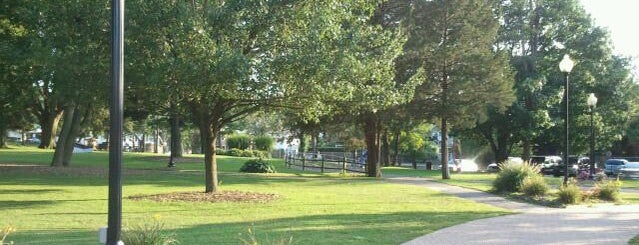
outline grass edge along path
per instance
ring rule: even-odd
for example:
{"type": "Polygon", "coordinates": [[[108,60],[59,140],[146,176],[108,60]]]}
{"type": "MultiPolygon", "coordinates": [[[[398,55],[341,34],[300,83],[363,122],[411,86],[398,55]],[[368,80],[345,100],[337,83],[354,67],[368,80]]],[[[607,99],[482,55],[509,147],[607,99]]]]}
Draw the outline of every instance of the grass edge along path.
{"type": "MultiPolygon", "coordinates": [[[[127,226],[150,221],[157,217],[168,231],[175,234],[182,244],[238,244],[243,239],[248,240],[248,228],[253,229],[253,235],[262,243],[274,243],[291,238],[295,244],[398,244],[437,230],[472,220],[509,214],[508,211],[419,187],[386,183],[375,179],[306,173],[285,169],[281,161],[273,161],[277,169],[286,172],[272,175],[254,174],[242,174],[237,172],[244,158],[219,157],[223,190],[234,190],[276,194],[281,196],[279,200],[263,203],[206,203],[138,201],[125,198],[133,195],[166,193],[180,191],[201,191],[203,187],[202,163],[178,163],[178,168],[170,171],[153,171],[137,173],[124,177],[123,223],[127,226]]],[[[6,239],[19,244],[97,244],[96,229],[106,223],[107,189],[107,177],[95,175],[60,174],[0,171],[0,224],[10,221],[17,230],[6,239]]],[[[47,165],[47,151],[0,150],[0,163],[15,163],[19,157],[19,164],[47,165]]],[[[125,168],[163,170],[166,163],[160,159],[151,161],[148,154],[125,154],[125,168]]],[[[101,153],[74,156],[74,166],[99,168],[106,166],[106,154],[101,153]]]]}

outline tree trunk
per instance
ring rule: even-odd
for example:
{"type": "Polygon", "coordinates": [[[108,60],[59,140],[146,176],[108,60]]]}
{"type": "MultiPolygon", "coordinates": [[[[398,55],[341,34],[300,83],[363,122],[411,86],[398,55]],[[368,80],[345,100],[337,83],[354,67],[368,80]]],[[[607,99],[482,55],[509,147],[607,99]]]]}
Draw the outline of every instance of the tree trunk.
{"type": "Polygon", "coordinates": [[[381,156],[382,162],[384,166],[389,166],[391,162],[390,151],[390,146],[388,134],[389,134],[388,129],[384,129],[384,130],[381,137],[382,146],[381,144],[381,156]]]}
{"type": "Polygon", "coordinates": [[[311,137],[312,151],[313,153],[317,153],[317,145],[318,133],[313,132],[312,134],[311,132],[311,137]]]}
{"type": "Polygon", "coordinates": [[[510,145],[509,142],[510,137],[510,133],[506,132],[498,132],[497,135],[497,140],[496,149],[494,149],[495,156],[496,160],[497,163],[501,163],[505,162],[508,158],[510,145]]]}
{"type": "Polygon", "coordinates": [[[141,144],[141,150],[142,152],[146,152],[146,133],[143,133],[142,136],[140,146],[141,144]]]}
{"type": "Polygon", "coordinates": [[[63,114],[59,111],[54,109],[45,109],[45,113],[40,117],[40,124],[42,132],[41,133],[41,142],[38,147],[44,149],[50,149],[55,147],[55,137],[59,122],[63,114]]]}
{"type": "Polygon", "coordinates": [[[398,129],[396,129],[394,133],[393,154],[394,154],[393,159],[393,166],[401,165],[401,163],[399,163],[399,143],[401,131],[398,127],[398,129]]]}
{"type": "Polygon", "coordinates": [[[159,148],[159,119],[156,119],[155,137],[154,148],[154,153],[159,153],[158,146],[159,148]]]}
{"type": "MultiPolygon", "coordinates": [[[[171,143],[170,142],[171,149],[171,153],[170,153],[174,158],[183,156],[182,151],[181,131],[179,125],[179,116],[175,115],[172,115],[171,118],[171,139],[170,137],[171,143]]],[[[213,142],[215,143],[215,138],[213,142]]]]}
{"type": "Polygon", "coordinates": [[[205,167],[205,193],[216,193],[218,190],[218,178],[217,174],[216,153],[216,147],[215,140],[218,133],[216,129],[214,129],[206,122],[200,122],[199,125],[205,159],[204,163],[205,167]]]}
{"type": "Polygon", "coordinates": [[[299,131],[299,136],[298,136],[300,141],[298,151],[298,153],[303,153],[307,150],[306,149],[305,132],[302,130],[299,131]]]}
{"type": "Polygon", "coordinates": [[[66,138],[68,136],[71,129],[71,123],[67,123],[73,121],[73,113],[76,107],[72,106],[65,106],[63,114],[62,128],[59,136],[57,146],[55,150],[51,165],[56,167],[63,166],[62,161],[63,163],[63,152],[67,141],[66,138]]]}
{"type": "MultiPolygon", "coordinates": [[[[68,136],[67,135],[63,153],[62,161],[62,165],[66,167],[70,166],[70,162],[73,154],[74,146],[76,142],[76,138],[77,138],[81,130],[81,124],[84,112],[80,109],[76,108],[73,116],[73,120],[71,123],[71,129],[68,136]]],[[[87,110],[89,109],[84,109],[87,110]]]]}
{"type": "Polygon", "coordinates": [[[448,135],[447,119],[443,116],[441,119],[441,152],[442,178],[445,179],[450,179],[450,172],[448,166],[448,149],[447,145],[448,139],[447,135],[448,135]]]}
{"type": "Polygon", "coordinates": [[[8,148],[6,140],[7,136],[7,127],[2,123],[0,123],[0,148],[8,148]]]}
{"type": "Polygon", "coordinates": [[[527,136],[523,141],[522,151],[523,151],[522,155],[522,159],[527,162],[530,161],[531,153],[531,142],[529,138],[527,136]]]}
{"type": "Polygon", "coordinates": [[[380,147],[379,145],[378,124],[377,120],[376,115],[371,113],[365,117],[364,128],[365,139],[367,151],[367,177],[381,177],[381,172],[379,166],[379,151],[380,147]]]}

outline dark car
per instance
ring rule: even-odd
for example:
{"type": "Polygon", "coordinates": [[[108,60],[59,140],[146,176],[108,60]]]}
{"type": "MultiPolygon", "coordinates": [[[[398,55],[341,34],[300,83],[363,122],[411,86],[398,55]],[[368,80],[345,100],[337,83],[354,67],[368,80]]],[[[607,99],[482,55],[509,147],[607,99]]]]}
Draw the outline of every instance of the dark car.
{"type": "MultiPolygon", "coordinates": [[[[589,165],[590,160],[588,157],[584,157],[570,156],[568,159],[568,176],[576,176],[580,169],[588,168],[588,163],[589,165]]],[[[565,166],[563,162],[563,161],[558,164],[554,166],[552,174],[556,177],[563,176],[565,175],[565,166]]]]}
{"type": "Polygon", "coordinates": [[[540,166],[540,170],[542,174],[553,174],[555,166],[557,166],[561,161],[561,157],[557,156],[533,156],[529,159],[531,164],[540,166]]]}
{"type": "Polygon", "coordinates": [[[604,167],[604,173],[607,175],[618,175],[620,170],[624,165],[628,163],[628,161],[624,159],[609,159],[605,162],[604,167]]]}
{"type": "Polygon", "coordinates": [[[108,150],[108,144],[109,146],[108,142],[105,141],[105,142],[100,143],[96,146],[97,150],[108,150]]]}
{"type": "Polygon", "coordinates": [[[22,139],[19,137],[7,137],[7,139],[9,142],[18,143],[22,143],[22,139]]]}

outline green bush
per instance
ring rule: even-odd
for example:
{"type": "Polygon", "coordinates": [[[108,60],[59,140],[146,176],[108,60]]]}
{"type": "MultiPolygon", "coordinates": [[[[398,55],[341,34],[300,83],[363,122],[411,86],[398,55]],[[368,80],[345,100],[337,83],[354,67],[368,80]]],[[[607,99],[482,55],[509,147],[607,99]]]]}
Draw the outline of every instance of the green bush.
{"type": "Polygon", "coordinates": [[[243,150],[235,148],[233,148],[226,152],[230,156],[241,156],[241,155],[243,152],[243,150]]]}
{"type": "Polygon", "coordinates": [[[216,149],[216,155],[229,155],[227,151],[223,149],[216,149]]]}
{"type": "Polygon", "coordinates": [[[535,165],[529,164],[528,162],[520,163],[506,162],[500,165],[501,170],[493,182],[493,190],[497,192],[516,192],[520,191],[523,181],[528,177],[537,176],[539,172],[539,167],[535,165]]]}
{"type": "Polygon", "coordinates": [[[239,156],[242,157],[254,157],[253,152],[252,150],[245,150],[241,151],[241,152],[239,156]]]}
{"type": "Polygon", "coordinates": [[[601,200],[610,201],[617,202],[615,201],[620,201],[620,194],[619,194],[621,183],[619,180],[606,180],[608,181],[604,181],[598,182],[596,184],[595,190],[596,196],[601,200]]]}
{"type": "Polygon", "coordinates": [[[580,189],[577,185],[573,178],[569,181],[568,185],[560,187],[558,193],[557,193],[559,201],[564,204],[576,204],[580,202],[582,197],[582,194],[580,189]]]}
{"type": "Polygon", "coordinates": [[[595,181],[599,182],[606,181],[608,179],[606,174],[602,172],[603,173],[599,173],[595,174],[594,179],[595,181]]]}
{"type": "Polygon", "coordinates": [[[252,153],[253,157],[265,159],[266,158],[270,158],[270,152],[258,150],[253,150],[252,153]]]}
{"type": "Polygon", "coordinates": [[[243,165],[240,169],[240,172],[253,173],[275,173],[275,169],[273,165],[260,159],[254,159],[246,162],[243,165]]]}
{"type": "Polygon", "coordinates": [[[528,196],[543,196],[548,192],[549,188],[549,187],[546,183],[544,177],[540,175],[534,175],[526,178],[522,183],[521,187],[521,191],[528,196]]]}
{"type": "Polygon", "coordinates": [[[251,138],[249,135],[243,134],[234,134],[227,137],[226,140],[227,147],[232,149],[235,148],[242,150],[248,149],[250,145],[251,138]]]}
{"type": "Polygon", "coordinates": [[[163,231],[163,224],[159,220],[159,216],[155,216],[153,223],[144,223],[133,226],[131,229],[126,229],[123,231],[122,240],[126,245],[169,245],[180,244],[175,238],[175,234],[167,233],[163,231]]]}
{"type": "Polygon", "coordinates": [[[257,149],[257,150],[269,152],[273,150],[275,143],[275,139],[269,136],[259,136],[254,139],[255,148],[257,149]]]}

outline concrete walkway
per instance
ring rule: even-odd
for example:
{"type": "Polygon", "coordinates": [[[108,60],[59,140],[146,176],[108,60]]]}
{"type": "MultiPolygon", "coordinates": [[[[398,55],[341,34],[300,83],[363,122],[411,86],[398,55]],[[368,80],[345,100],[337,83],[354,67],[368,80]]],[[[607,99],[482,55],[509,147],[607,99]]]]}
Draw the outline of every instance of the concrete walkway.
{"type": "Polygon", "coordinates": [[[439,245],[452,244],[509,244],[606,244],[626,244],[630,239],[639,234],[639,205],[625,205],[603,204],[591,206],[576,205],[565,208],[551,208],[513,201],[488,193],[439,183],[422,178],[400,177],[387,178],[387,182],[416,185],[455,195],[467,199],[511,210],[517,213],[516,214],[477,220],[439,230],[435,232],[404,243],[408,245],[435,244],[439,245]]]}

